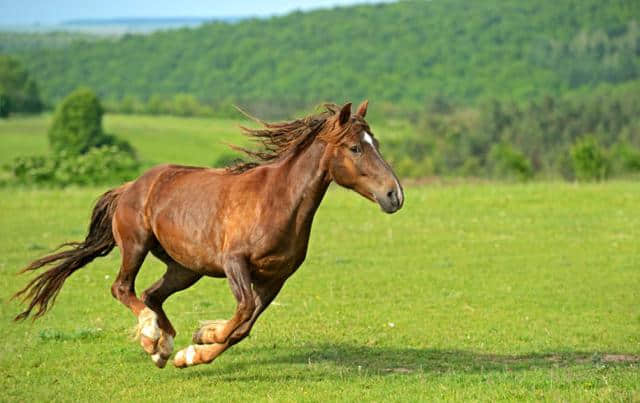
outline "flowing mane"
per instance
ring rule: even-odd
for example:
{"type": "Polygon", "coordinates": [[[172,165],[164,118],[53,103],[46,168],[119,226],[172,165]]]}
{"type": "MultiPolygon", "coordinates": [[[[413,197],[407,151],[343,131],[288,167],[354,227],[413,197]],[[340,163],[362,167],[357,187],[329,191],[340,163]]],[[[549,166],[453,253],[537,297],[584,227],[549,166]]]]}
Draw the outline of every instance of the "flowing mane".
{"type": "MultiPolygon", "coordinates": [[[[254,168],[277,160],[290,153],[299,151],[312,142],[325,128],[325,123],[333,116],[341,110],[339,105],[328,103],[323,105],[325,111],[288,122],[269,123],[259,119],[238,108],[240,112],[263,127],[258,129],[252,129],[242,126],[241,128],[245,134],[261,146],[257,151],[234,145],[229,145],[233,149],[249,156],[250,161],[240,161],[225,168],[228,172],[234,174],[242,173],[254,168]]],[[[338,137],[347,130],[342,130],[332,135],[338,137]]]]}

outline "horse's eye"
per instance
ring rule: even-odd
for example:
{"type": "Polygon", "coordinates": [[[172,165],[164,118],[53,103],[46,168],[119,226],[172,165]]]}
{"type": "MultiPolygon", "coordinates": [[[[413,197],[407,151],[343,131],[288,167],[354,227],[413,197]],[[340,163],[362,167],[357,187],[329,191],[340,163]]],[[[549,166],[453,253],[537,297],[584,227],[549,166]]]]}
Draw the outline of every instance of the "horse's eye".
{"type": "Polygon", "coordinates": [[[359,154],[362,151],[359,145],[357,144],[350,147],[350,151],[355,154],[359,154]]]}

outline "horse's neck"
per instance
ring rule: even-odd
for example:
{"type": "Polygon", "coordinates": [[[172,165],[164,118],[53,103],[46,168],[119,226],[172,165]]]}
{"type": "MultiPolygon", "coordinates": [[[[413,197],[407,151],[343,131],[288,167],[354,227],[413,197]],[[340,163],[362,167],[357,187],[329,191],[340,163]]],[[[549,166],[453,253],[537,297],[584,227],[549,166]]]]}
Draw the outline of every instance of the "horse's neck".
{"type": "Polygon", "coordinates": [[[299,154],[292,156],[288,162],[283,168],[287,170],[286,175],[286,183],[287,187],[286,196],[286,202],[291,211],[295,216],[294,221],[298,230],[310,225],[314,215],[324,196],[330,183],[329,175],[323,160],[324,153],[326,145],[323,141],[316,140],[299,154]]]}

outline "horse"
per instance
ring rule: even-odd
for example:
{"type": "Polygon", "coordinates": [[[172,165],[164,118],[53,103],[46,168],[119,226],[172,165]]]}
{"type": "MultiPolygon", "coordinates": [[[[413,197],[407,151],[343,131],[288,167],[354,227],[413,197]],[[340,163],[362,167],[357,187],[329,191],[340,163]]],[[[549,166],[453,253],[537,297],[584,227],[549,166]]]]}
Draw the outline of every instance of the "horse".
{"type": "Polygon", "coordinates": [[[331,182],[356,192],[379,205],[385,213],[394,213],[404,205],[403,188],[390,166],[380,155],[378,142],[365,119],[369,101],[364,101],[352,115],[350,102],[344,105],[326,104],[321,111],[303,118],[279,123],[268,123],[255,119],[260,125],[258,129],[240,128],[261,146],[257,151],[235,146],[252,158],[220,169],[174,165],[162,165],[151,168],[137,179],[105,192],[94,207],[85,241],[62,244],[68,248],[34,261],[21,272],[28,272],[50,265],[55,265],[33,279],[14,296],[29,304],[14,320],[24,320],[32,314],[34,320],[46,313],[69,276],[98,257],[108,255],[116,245],[122,254],[120,270],[111,288],[112,296],[130,309],[137,318],[140,344],[158,368],[164,368],[173,351],[176,332],[163,309],[163,303],[171,295],[191,286],[204,276],[227,279],[237,305],[232,318],[205,323],[193,335],[192,344],[176,353],[173,362],[176,367],[183,368],[211,362],[230,347],[247,337],[257,319],[278,294],[285,282],[305,260],[313,218],[331,182]],[[167,265],[165,274],[138,297],[135,288],[135,278],[149,252],[167,265]]]}

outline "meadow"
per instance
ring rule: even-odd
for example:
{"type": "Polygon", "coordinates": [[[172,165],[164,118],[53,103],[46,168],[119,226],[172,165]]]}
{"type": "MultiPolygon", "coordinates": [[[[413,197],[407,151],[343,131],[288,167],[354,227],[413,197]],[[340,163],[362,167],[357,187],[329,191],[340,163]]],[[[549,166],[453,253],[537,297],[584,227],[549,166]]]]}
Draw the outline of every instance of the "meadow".
{"type": "MultiPolygon", "coordinates": [[[[640,189],[636,183],[622,181],[590,184],[554,183],[507,184],[487,183],[438,184],[407,187],[405,207],[392,216],[353,193],[332,186],[316,216],[307,260],[257,323],[250,337],[210,364],[182,370],[169,367],[159,371],[133,339],[134,317],[110,295],[110,286],[118,270],[119,258],[117,251],[77,272],[68,280],[51,312],[37,322],[11,323],[21,306],[8,298],[26,283],[28,277],[14,275],[17,270],[62,242],[83,238],[92,206],[104,188],[31,189],[0,188],[0,367],[0,400],[35,401],[159,401],[196,400],[319,401],[540,400],[599,401],[640,400],[640,245],[640,189]]],[[[224,141],[237,141],[236,121],[107,115],[104,129],[131,140],[144,161],[210,164],[224,150],[224,141]]],[[[235,305],[225,280],[203,279],[195,286],[170,298],[165,307],[178,332],[176,348],[187,345],[200,320],[230,317],[235,305]]],[[[18,154],[46,152],[46,116],[0,122],[0,164],[18,154]]],[[[163,266],[149,257],[138,278],[138,290],[143,290],[163,273],[163,266]]]]}

